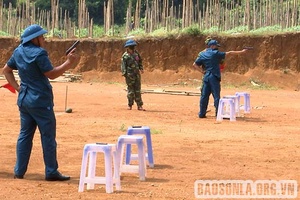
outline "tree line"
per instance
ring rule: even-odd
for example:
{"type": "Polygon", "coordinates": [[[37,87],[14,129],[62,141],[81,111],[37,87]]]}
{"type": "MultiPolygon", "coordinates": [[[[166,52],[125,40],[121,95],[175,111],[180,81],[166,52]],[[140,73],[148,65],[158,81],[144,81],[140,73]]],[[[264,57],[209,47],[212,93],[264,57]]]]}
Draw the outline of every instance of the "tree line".
{"type": "MultiPolygon", "coordinates": [[[[94,24],[99,25],[103,25],[104,21],[104,15],[103,11],[106,4],[108,4],[108,0],[86,0],[85,2],[90,18],[93,18],[94,24]]],[[[114,20],[115,24],[121,25],[125,23],[126,19],[125,18],[128,6],[131,1],[132,5],[136,5],[138,0],[118,0],[114,0],[114,20]]],[[[77,11],[79,7],[79,1],[73,0],[59,0],[59,7],[63,10],[68,10],[69,14],[72,19],[78,19],[78,13],[77,11]]],[[[35,8],[37,8],[40,10],[51,11],[51,0],[30,0],[30,5],[35,4],[35,8]]],[[[7,9],[10,3],[11,4],[14,9],[15,7],[25,5],[27,0],[3,0],[3,4],[7,9]]],[[[141,8],[142,16],[145,16],[145,12],[144,14],[143,11],[146,7],[146,0],[141,0],[141,8]]],[[[174,6],[179,7],[182,3],[183,0],[174,0],[174,6]]],[[[201,0],[201,2],[205,3],[205,0],[201,0]]]]}
{"type": "Polygon", "coordinates": [[[56,31],[64,37],[82,36],[89,37],[94,37],[94,29],[95,25],[103,26],[105,35],[113,35],[120,30],[115,31],[115,25],[120,25],[124,26],[126,35],[134,29],[146,33],[151,33],[159,29],[163,29],[169,32],[175,30],[182,30],[192,27],[192,34],[194,29],[197,34],[201,30],[212,30],[215,32],[221,32],[230,30],[241,31],[249,31],[262,28],[274,26],[282,30],[293,28],[298,31],[300,20],[300,13],[299,0],[75,0],[52,0],[48,1],[42,0],[0,0],[0,30],[10,35],[17,35],[28,25],[34,23],[38,23],[50,30],[52,34],[56,31]]]}

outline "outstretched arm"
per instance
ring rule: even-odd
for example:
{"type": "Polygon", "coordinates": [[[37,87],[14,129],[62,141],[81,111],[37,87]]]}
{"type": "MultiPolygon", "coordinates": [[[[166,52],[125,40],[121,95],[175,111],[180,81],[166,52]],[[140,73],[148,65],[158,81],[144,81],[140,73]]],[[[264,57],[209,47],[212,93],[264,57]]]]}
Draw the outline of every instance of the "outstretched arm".
{"type": "Polygon", "coordinates": [[[247,49],[242,49],[244,50],[236,51],[231,51],[225,52],[227,56],[228,55],[233,55],[242,54],[246,52],[247,51],[249,50],[247,49]]]}

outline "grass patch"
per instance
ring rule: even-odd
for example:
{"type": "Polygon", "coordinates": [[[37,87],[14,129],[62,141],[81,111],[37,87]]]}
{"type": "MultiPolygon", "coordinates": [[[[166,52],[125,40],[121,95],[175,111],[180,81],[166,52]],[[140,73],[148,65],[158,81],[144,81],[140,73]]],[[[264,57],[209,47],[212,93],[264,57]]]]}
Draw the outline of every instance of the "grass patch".
{"type": "Polygon", "coordinates": [[[242,88],[246,89],[261,90],[278,90],[279,88],[270,85],[256,80],[257,81],[252,81],[256,84],[254,85],[250,82],[251,83],[245,82],[239,84],[227,83],[221,84],[222,88],[227,89],[233,89],[242,88]]]}
{"type": "Polygon", "coordinates": [[[269,85],[265,83],[262,83],[258,86],[253,86],[252,84],[250,88],[256,90],[276,90],[280,89],[274,86],[269,85]]]}
{"type": "Polygon", "coordinates": [[[162,134],[164,133],[160,130],[152,129],[151,132],[151,134],[162,134]]]}
{"type": "Polygon", "coordinates": [[[123,83],[108,81],[110,82],[105,82],[109,85],[123,85],[121,86],[125,85],[123,83]]]}
{"type": "Polygon", "coordinates": [[[127,126],[124,124],[123,123],[119,129],[120,131],[125,132],[127,131],[127,126]]]}
{"type": "Polygon", "coordinates": [[[201,35],[201,32],[198,26],[197,25],[193,25],[189,27],[183,29],[182,32],[183,34],[188,35],[196,36],[201,35]]]}

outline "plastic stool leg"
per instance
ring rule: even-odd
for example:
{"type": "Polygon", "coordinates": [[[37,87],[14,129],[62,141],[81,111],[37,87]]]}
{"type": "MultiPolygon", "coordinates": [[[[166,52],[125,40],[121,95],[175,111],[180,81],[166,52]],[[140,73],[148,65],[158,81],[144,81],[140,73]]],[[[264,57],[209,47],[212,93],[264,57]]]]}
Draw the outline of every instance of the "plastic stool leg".
{"type": "Polygon", "coordinates": [[[148,159],[149,165],[152,169],[154,166],[154,161],[153,154],[152,143],[150,130],[148,128],[146,136],[147,145],[147,149],[148,159]]]}
{"type": "Polygon", "coordinates": [[[246,113],[250,113],[250,108],[251,110],[250,103],[250,94],[246,93],[245,96],[245,111],[246,113]]]}
{"type": "Polygon", "coordinates": [[[123,163],[124,157],[124,152],[125,144],[123,144],[123,141],[121,141],[118,146],[119,151],[118,149],[119,157],[118,155],[119,159],[120,163],[119,161],[120,167],[123,163]]]}
{"type": "Polygon", "coordinates": [[[88,150],[87,152],[84,148],[83,153],[83,155],[81,168],[80,179],[78,192],[83,192],[84,190],[85,178],[87,166],[88,160],[88,150]]]}
{"type": "Polygon", "coordinates": [[[113,186],[112,169],[112,161],[111,152],[111,148],[105,152],[105,171],[106,187],[106,193],[112,193],[113,191],[113,186]]]}
{"type": "Polygon", "coordinates": [[[126,155],[125,162],[128,166],[130,164],[131,158],[131,144],[127,144],[126,147],[126,155]]]}
{"type": "Polygon", "coordinates": [[[145,180],[146,172],[145,165],[146,167],[145,159],[146,161],[145,157],[145,153],[144,144],[142,140],[139,140],[138,146],[138,150],[139,164],[139,179],[141,180],[145,180]]]}
{"type": "Polygon", "coordinates": [[[236,121],[236,113],[234,100],[232,98],[232,101],[230,103],[230,121],[236,121]]]}
{"type": "Polygon", "coordinates": [[[113,153],[113,157],[114,169],[114,179],[116,187],[116,190],[119,191],[121,190],[120,175],[120,166],[119,162],[118,158],[119,159],[117,150],[116,149],[113,153]]]}
{"type": "Polygon", "coordinates": [[[217,119],[215,120],[220,121],[224,120],[223,119],[222,114],[223,116],[223,106],[224,104],[221,98],[219,101],[219,102],[217,114],[217,119]]]}
{"type": "MultiPolygon", "coordinates": [[[[90,152],[89,155],[90,155],[89,158],[88,176],[88,178],[95,178],[96,162],[97,156],[97,152],[90,152]]],[[[94,189],[95,184],[93,183],[87,183],[87,189],[94,189]]]]}

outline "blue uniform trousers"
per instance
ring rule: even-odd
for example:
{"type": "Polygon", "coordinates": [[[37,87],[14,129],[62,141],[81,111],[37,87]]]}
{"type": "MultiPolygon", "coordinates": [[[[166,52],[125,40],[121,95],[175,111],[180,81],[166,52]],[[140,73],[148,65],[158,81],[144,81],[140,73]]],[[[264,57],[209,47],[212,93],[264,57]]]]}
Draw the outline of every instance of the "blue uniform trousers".
{"type": "Polygon", "coordinates": [[[204,76],[203,83],[201,93],[200,104],[200,108],[199,117],[202,117],[206,115],[208,105],[209,101],[210,94],[212,94],[214,98],[214,105],[216,109],[216,113],[217,113],[220,96],[221,87],[220,86],[220,78],[217,77],[211,73],[208,74],[204,76]]]}
{"type": "Polygon", "coordinates": [[[21,128],[17,143],[17,147],[16,151],[17,157],[16,164],[14,169],[15,175],[25,175],[29,161],[33,143],[32,142],[37,126],[39,130],[41,135],[41,142],[43,150],[43,155],[45,166],[45,175],[48,176],[57,172],[58,165],[57,160],[56,149],[57,145],[56,140],[56,121],[54,112],[52,107],[44,108],[31,108],[24,106],[19,107],[20,113],[21,128]]]}

